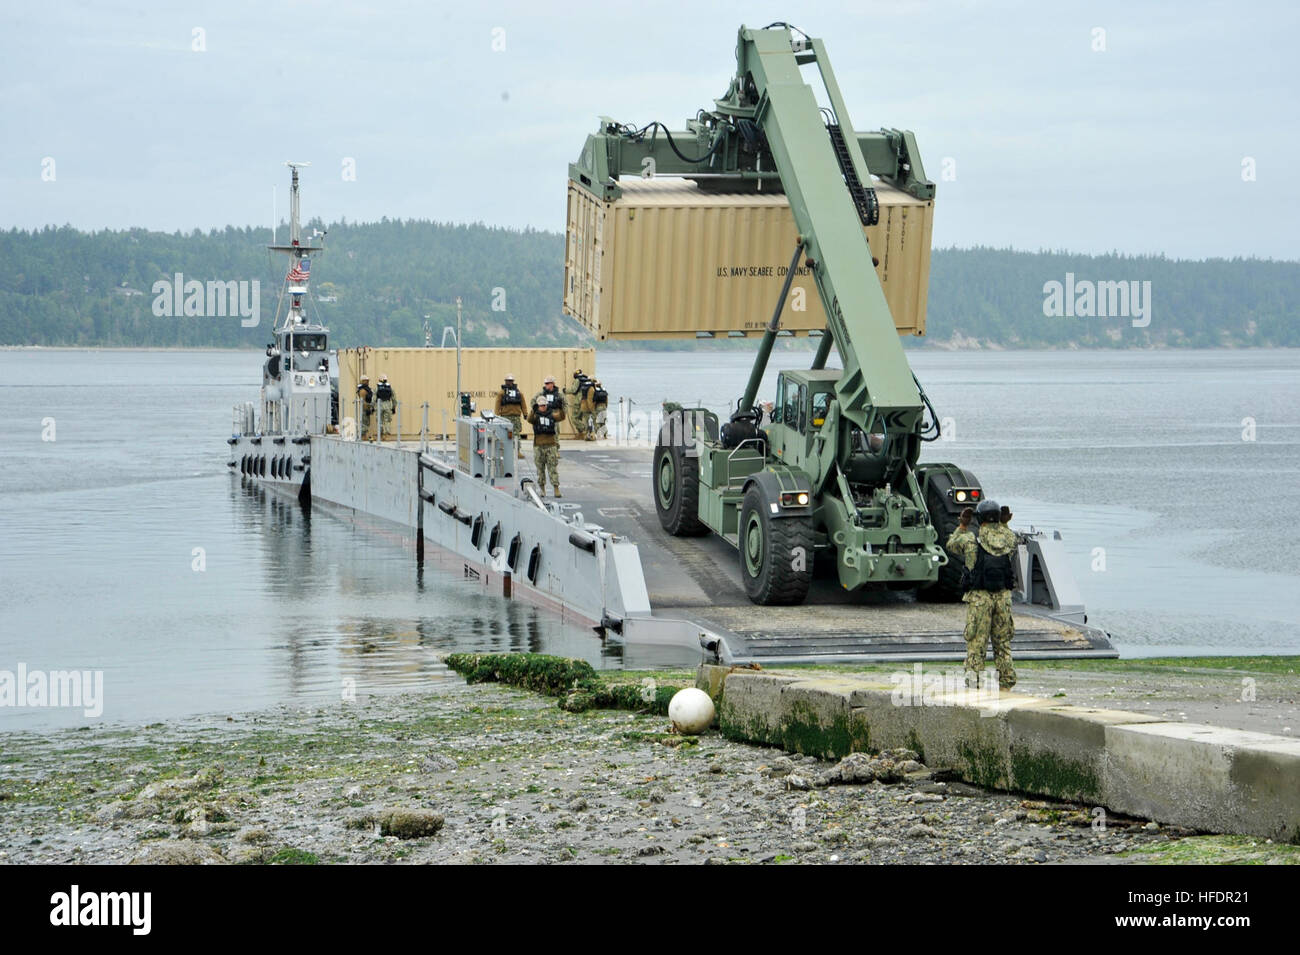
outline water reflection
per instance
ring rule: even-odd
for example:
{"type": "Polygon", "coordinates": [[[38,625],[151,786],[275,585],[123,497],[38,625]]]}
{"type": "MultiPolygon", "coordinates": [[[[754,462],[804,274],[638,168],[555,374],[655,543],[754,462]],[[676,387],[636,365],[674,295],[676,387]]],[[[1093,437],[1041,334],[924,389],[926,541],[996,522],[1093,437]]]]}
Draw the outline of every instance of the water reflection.
{"type": "Polygon", "coordinates": [[[267,596],[271,610],[264,618],[277,654],[275,675],[287,699],[326,698],[354,688],[357,694],[424,685],[449,676],[433,652],[455,651],[560,653],[584,658],[598,666],[618,666],[622,647],[604,644],[589,628],[566,625],[562,620],[531,605],[486,592],[478,582],[455,571],[455,561],[419,561],[412,536],[402,528],[326,509],[306,510],[291,496],[243,477],[232,478],[230,492],[236,525],[253,536],[256,556],[252,574],[267,596]]]}

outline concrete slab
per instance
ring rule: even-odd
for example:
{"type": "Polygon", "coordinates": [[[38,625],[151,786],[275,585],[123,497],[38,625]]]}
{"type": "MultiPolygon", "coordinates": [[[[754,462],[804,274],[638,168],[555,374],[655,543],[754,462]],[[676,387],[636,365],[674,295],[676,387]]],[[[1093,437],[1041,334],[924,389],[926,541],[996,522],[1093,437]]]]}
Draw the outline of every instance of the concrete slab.
{"type": "Polygon", "coordinates": [[[1107,727],[1103,802],[1116,811],[1158,819],[1169,818],[1179,824],[1212,831],[1249,833],[1284,841],[1300,841],[1300,741],[1263,734],[1195,724],[1139,723],[1107,727]]]}
{"type": "Polygon", "coordinates": [[[728,736],[828,758],[901,746],[917,750],[930,768],[949,770],[972,784],[1064,799],[1181,827],[1300,841],[1300,740],[1204,725],[1163,722],[1148,715],[1093,707],[1077,707],[1023,694],[1004,693],[991,700],[960,691],[912,694],[912,687],[843,675],[813,677],[702,666],[697,681],[715,695],[721,690],[720,725],[728,736]]]}

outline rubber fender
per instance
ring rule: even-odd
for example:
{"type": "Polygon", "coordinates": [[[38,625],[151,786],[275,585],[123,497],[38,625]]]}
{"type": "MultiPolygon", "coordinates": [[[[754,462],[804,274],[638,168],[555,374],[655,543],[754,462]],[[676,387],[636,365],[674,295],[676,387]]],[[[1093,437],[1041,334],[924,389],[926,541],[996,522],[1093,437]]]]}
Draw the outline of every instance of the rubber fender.
{"type": "Polygon", "coordinates": [[[569,536],[569,542],[578,549],[594,554],[596,550],[596,538],[589,534],[578,531],[572,531],[569,536]]]}

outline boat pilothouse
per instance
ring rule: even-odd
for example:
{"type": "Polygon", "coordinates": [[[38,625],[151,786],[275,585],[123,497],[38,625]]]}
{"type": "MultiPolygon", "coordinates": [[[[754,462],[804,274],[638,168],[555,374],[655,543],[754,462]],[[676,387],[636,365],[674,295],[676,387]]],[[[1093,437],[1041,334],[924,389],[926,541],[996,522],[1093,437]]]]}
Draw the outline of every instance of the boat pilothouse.
{"type": "Polygon", "coordinates": [[[305,242],[301,235],[299,213],[299,168],[309,164],[290,162],[291,175],[289,244],[276,244],[274,235],[269,250],[286,254],[290,260],[277,305],[274,339],[267,347],[259,405],[249,402],[235,406],[233,435],[227,440],[233,452],[227,464],[243,476],[299,490],[300,498],[310,494],[310,435],[326,433],[337,421],[337,371],[332,368],[328,329],[308,312],[312,304],[309,289],[312,259],[324,246],[315,243],[325,235],[316,230],[305,242]]]}

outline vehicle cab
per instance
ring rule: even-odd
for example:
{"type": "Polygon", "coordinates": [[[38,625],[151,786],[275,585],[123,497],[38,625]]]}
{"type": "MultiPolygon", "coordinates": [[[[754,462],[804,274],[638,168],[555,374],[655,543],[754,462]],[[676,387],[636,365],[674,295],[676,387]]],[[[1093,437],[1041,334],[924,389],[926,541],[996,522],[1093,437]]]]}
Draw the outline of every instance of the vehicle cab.
{"type": "Polygon", "coordinates": [[[766,433],[772,453],[786,464],[803,468],[813,473],[820,473],[828,462],[813,459],[834,456],[838,440],[847,442],[846,454],[837,457],[845,463],[845,475],[851,484],[872,484],[892,469],[891,440],[883,426],[866,433],[856,427],[839,428],[835,389],[842,373],[837,368],[782,371],[778,378],[776,396],[766,433]],[[816,440],[829,420],[838,433],[822,435],[821,441],[816,440]]]}

